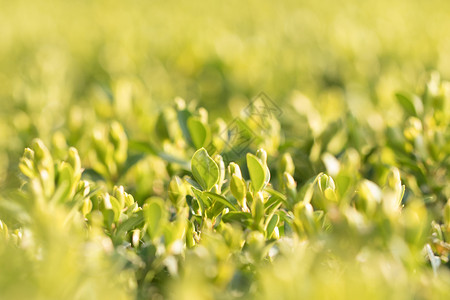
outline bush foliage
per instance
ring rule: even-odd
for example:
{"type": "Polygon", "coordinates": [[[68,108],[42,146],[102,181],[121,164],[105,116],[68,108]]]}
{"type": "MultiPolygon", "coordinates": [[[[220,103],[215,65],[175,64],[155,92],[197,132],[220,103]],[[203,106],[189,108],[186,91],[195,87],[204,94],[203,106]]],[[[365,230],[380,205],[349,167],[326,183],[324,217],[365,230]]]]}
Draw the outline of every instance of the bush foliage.
{"type": "Polygon", "coordinates": [[[448,2],[370,1],[355,5],[351,0],[326,3],[287,1],[283,4],[230,2],[226,4],[129,1],[68,2],[19,0],[13,3],[1,1],[0,22],[1,109],[0,130],[0,299],[434,299],[450,299],[450,83],[440,78],[450,76],[445,29],[448,2]],[[412,39],[421,45],[412,48],[412,39]]]}

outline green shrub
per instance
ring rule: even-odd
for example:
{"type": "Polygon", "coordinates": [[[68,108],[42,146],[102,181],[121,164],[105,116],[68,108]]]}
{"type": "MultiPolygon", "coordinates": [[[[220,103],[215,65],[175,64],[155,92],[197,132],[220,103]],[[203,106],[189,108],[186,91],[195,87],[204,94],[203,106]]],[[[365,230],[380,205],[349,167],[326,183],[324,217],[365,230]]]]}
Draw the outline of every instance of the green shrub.
{"type": "Polygon", "coordinates": [[[106,1],[0,0],[0,299],[450,299],[450,84],[439,77],[450,78],[448,1],[434,0],[321,1],[241,2],[110,0],[106,1]]]}
{"type": "Polygon", "coordinates": [[[450,275],[448,268],[450,223],[447,182],[448,176],[448,102],[447,83],[441,83],[433,76],[422,96],[398,94],[398,99],[403,109],[405,123],[386,126],[381,138],[366,145],[363,140],[356,143],[352,137],[369,128],[348,116],[324,126],[322,131],[305,131],[315,140],[311,147],[295,147],[299,141],[293,136],[280,139],[280,127],[274,118],[267,128],[256,125],[261,115],[253,113],[233,121],[241,130],[213,125],[204,110],[185,105],[180,99],[175,107],[163,111],[157,124],[159,146],[150,140],[130,141],[118,121],[93,131],[85,159],[81,159],[75,148],[49,150],[38,138],[25,151],[19,165],[23,183],[19,191],[6,194],[2,200],[2,243],[0,255],[5,272],[0,278],[1,292],[9,298],[32,297],[43,299],[147,298],[162,295],[169,298],[303,298],[426,299],[447,298],[450,275]],[[244,149],[240,140],[231,134],[254,133],[244,149]],[[271,139],[280,143],[268,153],[259,147],[271,139]],[[334,155],[331,143],[342,145],[334,155]],[[305,181],[305,174],[319,172],[305,181]]]}

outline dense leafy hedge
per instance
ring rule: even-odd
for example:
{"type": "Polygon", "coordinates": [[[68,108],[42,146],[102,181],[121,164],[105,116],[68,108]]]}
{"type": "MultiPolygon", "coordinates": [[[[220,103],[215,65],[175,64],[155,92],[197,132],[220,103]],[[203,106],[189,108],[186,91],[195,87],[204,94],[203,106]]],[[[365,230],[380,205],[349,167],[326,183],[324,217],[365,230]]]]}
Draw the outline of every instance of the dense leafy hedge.
{"type": "Polygon", "coordinates": [[[90,145],[84,158],[59,135],[51,150],[38,138],[25,151],[19,165],[23,184],[18,192],[11,193],[2,200],[2,239],[0,255],[4,269],[0,284],[2,293],[6,298],[79,299],[151,297],[159,294],[174,298],[303,298],[430,299],[445,298],[449,294],[450,274],[448,269],[450,224],[449,180],[450,86],[433,76],[421,95],[398,94],[397,98],[403,110],[399,126],[387,126],[381,135],[373,138],[378,133],[347,115],[315,131],[309,114],[298,122],[301,132],[285,137],[274,114],[277,110],[273,103],[262,94],[246,108],[247,114],[226,125],[220,119],[209,121],[206,110],[189,105],[179,99],[177,105],[161,112],[156,127],[159,143],[150,140],[130,141],[120,123],[113,122],[92,132],[90,145]]]}
{"type": "Polygon", "coordinates": [[[450,299],[450,83],[440,78],[450,78],[448,1],[431,0],[323,1],[243,2],[110,0],[106,1],[0,0],[0,299],[450,299]]]}

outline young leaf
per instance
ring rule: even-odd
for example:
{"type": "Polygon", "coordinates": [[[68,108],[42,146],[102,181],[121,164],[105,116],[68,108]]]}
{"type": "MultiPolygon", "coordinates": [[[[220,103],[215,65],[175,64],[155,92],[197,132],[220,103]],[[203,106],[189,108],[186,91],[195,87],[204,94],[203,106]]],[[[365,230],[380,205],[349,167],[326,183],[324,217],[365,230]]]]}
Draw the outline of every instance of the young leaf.
{"type": "Polygon", "coordinates": [[[230,189],[232,194],[237,200],[241,206],[242,207],[246,206],[245,202],[246,188],[245,182],[240,178],[236,175],[234,173],[231,177],[230,185],[230,189]]]}
{"type": "Polygon", "coordinates": [[[260,229],[260,226],[263,221],[264,217],[264,199],[262,193],[263,192],[259,192],[254,195],[254,196],[252,204],[252,213],[254,221],[254,228],[256,229],[260,229]]]}
{"type": "Polygon", "coordinates": [[[130,231],[140,226],[144,223],[144,216],[142,211],[138,211],[130,217],[121,223],[117,228],[116,234],[117,236],[121,236],[130,231]]]}
{"type": "Polygon", "coordinates": [[[402,107],[407,114],[411,116],[420,116],[423,112],[423,104],[420,98],[414,95],[410,95],[403,93],[396,93],[396,97],[398,102],[402,107]]]}
{"type": "Polygon", "coordinates": [[[444,222],[449,228],[450,226],[450,199],[449,199],[444,207],[444,213],[443,211],[444,218],[444,222]]]}
{"type": "Polygon", "coordinates": [[[218,183],[220,174],[219,173],[219,168],[213,159],[208,155],[207,151],[203,147],[195,152],[193,157],[191,161],[191,165],[192,173],[195,179],[200,185],[203,189],[209,191],[214,185],[218,183]]]}
{"type": "Polygon", "coordinates": [[[196,117],[191,116],[187,121],[187,125],[193,145],[197,148],[203,147],[206,143],[209,138],[209,132],[207,127],[196,117]]]}
{"type": "Polygon", "coordinates": [[[110,200],[112,207],[112,209],[114,213],[114,222],[117,222],[119,220],[121,213],[121,207],[120,203],[115,197],[111,196],[110,195],[110,200]]]}
{"type": "Polygon", "coordinates": [[[278,224],[280,218],[279,217],[277,214],[274,214],[270,220],[266,225],[266,237],[269,238],[271,237],[273,233],[275,228],[278,224]]]}
{"type": "Polygon", "coordinates": [[[260,148],[262,149],[258,149],[256,153],[256,157],[259,158],[260,161],[265,169],[265,181],[264,185],[266,186],[269,183],[270,179],[270,172],[269,168],[267,164],[267,153],[264,149],[260,148]]]}
{"type": "Polygon", "coordinates": [[[207,197],[202,193],[205,193],[199,190],[194,187],[190,187],[193,192],[200,205],[203,214],[211,205],[212,204],[207,197]]]}
{"type": "Polygon", "coordinates": [[[92,211],[93,205],[91,200],[89,199],[91,198],[85,198],[83,201],[83,203],[81,209],[82,214],[86,217],[86,215],[90,213],[92,211]]]}
{"type": "Polygon", "coordinates": [[[260,159],[255,156],[255,155],[248,153],[247,156],[247,164],[252,184],[255,191],[259,191],[262,190],[265,184],[266,175],[265,172],[265,168],[262,163],[260,159]]]}
{"type": "Polygon", "coordinates": [[[205,192],[204,195],[211,198],[212,199],[221,203],[233,211],[237,211],[238,210],[235,205],[235,204],[226,198],[218,194],[209,192],[205,192]]]}
{"type": "Polygon", "coordinates": [[[295,171],[295,166],[292,157],[289,153],[284,153],[281,159],[279,168],[281,172],[286,172],[293,176],[295,171]]]}
{"type": "Polygon", "coordinates": [[[218,183],[219,191],[221,190],[223,183],[225,179],[225,173],[226,169],[225,168],[225,164],[223,158],[220,154],[216,154],[214,157],[214,161],[215,161],[219,168],[219,179],[218,183]]]}
{"type": "Polygon", "coordinates": [[[249,212],[238,212],[232,211],[227,213],[222,216],[222,220],[225,222],[230,223],[236,222],[241,224],[244,226],[248,226],[250,223],[252,216],[249,212]]]}
{"type": "Polygon", "coordinates": [[[145,221],[148,227],[147,229],[150,236],[153,239],[157,238],[162,232],[167,219],[167,211],[164,206],[164,202],[161,198],[157,197],[151,197],[143,207],[144,211],[145,221]]]}
{"type": "Polygon", "coordinates": [[[178,122],[184,137],[185,137],[187,142],[191,145],[192,142],[189,130],[187,123],[188,119],[192,116],[192,113],[187,109],[178,105],[177,112],[177,116],[178,122]]]}

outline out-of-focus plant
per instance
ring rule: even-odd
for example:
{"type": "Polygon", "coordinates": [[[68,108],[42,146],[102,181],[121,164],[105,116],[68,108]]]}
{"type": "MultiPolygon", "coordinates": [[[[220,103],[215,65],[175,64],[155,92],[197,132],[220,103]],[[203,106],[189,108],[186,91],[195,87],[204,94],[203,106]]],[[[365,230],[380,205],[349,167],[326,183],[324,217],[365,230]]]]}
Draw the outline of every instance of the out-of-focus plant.
{"type": "MultiPolygon", "coordinates": [[[[361,154],[350,148],[338,157],[326,152],[321,156],[325,171],[304,182],[297,182],[295,160],[287,153],[280,154],[276,165],[263,148],[246,154],[245,161],[229,162],[228,167],[220,154],[210,155],[204,147],[194,151],[187,170],[183,158],[177,158],[144,142],[135,142],[130,150],[125,134],[118,123],[109,129],[118,131],[93,148],[93,170],[85,174],[77,150],[68,148],[65,160],[54,159],[41,140],[36,140],[25,152],[19,166],[25,180],[20,193],[13,195],[2,204],[2,238],[8,241],[2,251],[6,256],[12,246],[28,257],[7,266],[21,268],[20,262],[30,264],[45,274],[33,287],[26,288],[22,293],[36,293],[48,298],[63,297],[82,299],[85,295],[83,284],[95,284],[100,294],[91,294],[92,299],[104,298],[110,293],[143,299],[152,296],[212,298],[270,297],[276,293],[289,297],[301,293],[306,297],[328,297],[332,293],[343,298],[363,297],[377,299],[387,294],[427,297],[423,290],[444,296],[446,292],[443,287],[450,279],[446,266],[448,259],[448,203],[443,208],[443,221],[426,208],[427,202],[417,194],[404,203],[405,191],[399,170],[394,167],[381,169],[373,181],[365,178],[361,154]],[[157,195],[152,191],[146,200],[138,201],[121,186],[110,186],[115,182],[139,173],[139,165],[145,162],[147,156],[165,161],[162,165],[172,177],[163,184],[168,189],[157,195]],[[47,289],[58,281],[54,274],[66,270],[72,272],[75,284],[66,289],[47,289]],[[120,274],[115,281],[91,279],[101,267],[111,274],[120,274]],[[389,280],[392,268],[402,275],[401,285],[389,280]],[[131,151],[140,158],[129,168],[124,167],[131,151]],[[327,290],[320,281],[329,277],[340,277],[331,281],[334,288],[327,290]],[[285,288],[292,278],[309,278],[292,288],[285,288]],[[89,269],[76,261],[89,254],[89,269]],[[295,269],[284,267],[289,258],[299,266],[295,269]],[[350,289],[347,281],[362,285],[364,289],[350,289]],[[426,280],[435,273],[439,281],[426,280]],[[287,273],[281,276],[278,268],[285,268],[287,273]],[[55,246],[67,242],[67,247],[55,246]],[[422,288],[409,289],[417,284],[422,288]],[[70,255],[59,257],[68,251],[70,255]],[[278,284],[268,284],[272,280],[278,284]]],[[[167,146],[196,149],[185,137],[180,144],[176,143],[183,135],[174,140],[167,140],[167,146]]],[[[190,137],[204,133],[208,123],[191,125],[190,137]]],[[[14,284],[9,286],[3,278],[5,291],[11,295],[21,295],[14,284]]],[[[380,168],[375,162],[373,168],[380,168]]]]}
{"type": "Polygon", "coordinates": [[[389,126],[386,133],[388,146],[391,150],[396,161],[404,173],[408,188],[412,193],[425,197],[427,204],[435,206],[437,215],[450,196],[450,191],[448,187],[450,160],[449,154],[450,146],[450,123],[449,84],[441,81],[438,73],[433,73],[421,95],[401,93],[396,94],[397,99],[403,111],[402,121],[397,126],[389,126]]]}
{"type": "Polygon", "coordinates": [[[64,161],[55,161],[49,151],[41,140],[34,140],[30,149],[26,148],[19,166],[23,176],[23,184],[20,191],[2,199],[2,215],[9,224],[1,223],[2,233],[0,251],[0,261],[3,271],[0,277],[0,288],[2,296],[6,299],[18,299],[22,298],[37,299],[95,299],[113,297],[120,299],[131,299],[135,286],[133,274],[124,270],[125,260],[112,260],[114,253],[113,242],[103,232],[101,224],[93,222],[88,227],[82,216],[89,214],[92,208],[92,199],[97,192],[87,181],[81,180],[82,170],[79,157],[76,149],[70,148],[64,161]]]}
{"type": "Polygon", "coordinates": [[[9,299],[300,299],[448,299],[450,279],[449,96],[448,84],[433,73],[424,86],[414,89],[417,78],[432,68],[449,77],[447,25],[448,2],[435,0],[424,3],[403,0],[352,2],[287,1],[282,4],[232,1],[223,4],[194,1],[188,3],[131,1],[76,1],[0,1],[0,230],[0,298],[9,299]],[[399,88],[412,92],[392,96],[399,88]],[[178,95],[198,101],[183,101],[178,95]]]}

